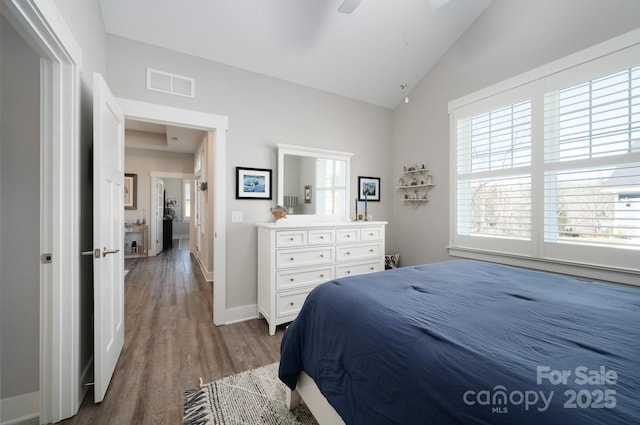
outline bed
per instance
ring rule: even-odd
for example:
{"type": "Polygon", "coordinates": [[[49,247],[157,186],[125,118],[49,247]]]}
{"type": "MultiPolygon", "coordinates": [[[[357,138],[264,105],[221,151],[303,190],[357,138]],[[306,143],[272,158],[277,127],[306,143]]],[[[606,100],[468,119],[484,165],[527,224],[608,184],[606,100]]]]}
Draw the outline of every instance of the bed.
{"type": "MultiPolygon", "coordinates": [[[[293,391],[297,387],[312,395],[303,396],[320,423],[334,423],[341,420],[348,424],[631,424],[640,423],[640,289],[610,284],[585,281],[560,275],[471,260],[455,260],[333,280],[317,287],[309,295],[298,317],[286,330],[281,345],[280,379],[293,391]]],[[[294,403],[298,396],[294,391],[291,396],[294,403]]]]}

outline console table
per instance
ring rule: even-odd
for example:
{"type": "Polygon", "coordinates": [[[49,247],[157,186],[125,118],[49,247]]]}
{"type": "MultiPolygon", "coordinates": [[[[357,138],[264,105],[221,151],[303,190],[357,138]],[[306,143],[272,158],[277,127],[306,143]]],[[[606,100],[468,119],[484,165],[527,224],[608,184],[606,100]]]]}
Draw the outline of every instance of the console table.
{"type": "Polygon", "coordinates": [[[124,248],[125,258],[132,258],[147,257],[148,227],[146,224],[125,224],[125,233],[124,238],[125,246],[124,248]],[[134,241],[136,246],[135,250],[133,246],[134,241]]]}

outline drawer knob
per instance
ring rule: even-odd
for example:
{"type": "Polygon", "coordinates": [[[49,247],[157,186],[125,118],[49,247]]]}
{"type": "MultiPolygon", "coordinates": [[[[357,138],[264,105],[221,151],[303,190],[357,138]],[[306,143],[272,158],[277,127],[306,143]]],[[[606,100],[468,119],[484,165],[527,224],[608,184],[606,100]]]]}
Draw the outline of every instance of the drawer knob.
{"type": "Polygon", "coordinates": [[[372,233],[370,233],[369,236],[374,236],[374,234],[372,233]]]}
{"type": "Polygon", "coordinates": [[[350,238],[351,235],[347,234],[346,237],[349,238],[350,238]]]}
{"type": "Polygon", "coordinates": [[[294,257],[290,257],[290,261],[294,261],[294,257]]]}
{"type": "Polygon", "coordinates": [[[324,274],[320,274],[320,278],[324,278],[324,274]]]}
{"type": "Polygon", "coordinates": [[[320,254],[320,257],[323,258],[324,258],[324,254],[320,254]]]}
{"type": "Polygon", "coordinates": [[[292,237],[291,236],[290,241],[294,241],[294,238],[292,237]]]}
{"type": "Polygon", "coordinates": [[[294,282],[294,278],[290,278],[290,281],[293,282],[294,282]]]}
{"type": "Polygon", "coordinates": [[[350,252],[348,251],[347,250],[346,255],[350,255],[350,252]]]}
{"type": "Polygon", "coordinates": [[[348,270],[347,269],[346,274],[350,274],[351,272],[352,271],[348,270]]]}
{"type": "Polygon", "coordinates": [[[324,239],[324,236],[320,236],[320,239],[324,239]]]}
{"type": "Polygon", "coordinates": [[[375,268],[374,267],[370,267],[370,270],[374,270],[375,268]]]}
{"type": "Polygon", "coordinates": [[[374,251],[374,249],[370,249],[370,252],[373,253],[374,251]]]}
{"type": "Polygon", "coordinates": [[[293,306],[294,304],[294,302],[290,302],[290,305],[293,306]]]}

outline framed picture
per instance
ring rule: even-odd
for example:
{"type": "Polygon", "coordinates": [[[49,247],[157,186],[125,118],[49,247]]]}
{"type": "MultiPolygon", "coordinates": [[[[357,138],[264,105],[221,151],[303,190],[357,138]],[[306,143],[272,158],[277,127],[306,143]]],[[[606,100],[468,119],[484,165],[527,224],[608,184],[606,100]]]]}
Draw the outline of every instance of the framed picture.
{"type": "Polygon", "coordinates": [[[170,197],[166,198],[166,206],[174,208],[175,207],[179,207],[179,199],[177,198],[168,198],[170,197]]]}
{"type": "Polygon", "coordinates": [[[312,185],[305,185],[304,188],[304,194],[305,204],[311,204],[312,202],[312,185]]]}
{"type": "Polygon", "coordinates": [[[358,199],[361,201],[380,201],[380,178],[374,177],[370,177],[358,176],[358,199]]]}
{"type": "Polygon", "coordinates": [[[124,174],[124,206],[125,210],[137,210],[137,174],[124,174]]]}
{"type": "Polygon", "coordinates": [[[272,184],[272,170],[268,169],[249,168],[241,167],[236,167],[236,199],[272,199],[272,192],[271,188],[272,184]]]}

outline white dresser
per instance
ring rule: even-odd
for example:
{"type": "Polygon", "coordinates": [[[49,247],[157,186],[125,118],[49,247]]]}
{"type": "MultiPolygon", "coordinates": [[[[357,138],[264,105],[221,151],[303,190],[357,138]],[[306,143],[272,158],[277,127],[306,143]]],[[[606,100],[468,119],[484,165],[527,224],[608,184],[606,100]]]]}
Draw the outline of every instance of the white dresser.
{"type": "Polygon", "coordinates": [[[258,312],[269,322],[269,334],[274,336],[276,325],[293,321],[299,312],[309,292],[318,284],[337,278],[384,270],[385,232],[386,222],[341,222],[337,223],[308,223],[302,224],[272,223],[258,224],[258,312]]]}

